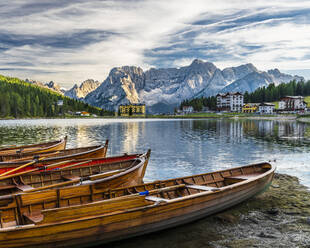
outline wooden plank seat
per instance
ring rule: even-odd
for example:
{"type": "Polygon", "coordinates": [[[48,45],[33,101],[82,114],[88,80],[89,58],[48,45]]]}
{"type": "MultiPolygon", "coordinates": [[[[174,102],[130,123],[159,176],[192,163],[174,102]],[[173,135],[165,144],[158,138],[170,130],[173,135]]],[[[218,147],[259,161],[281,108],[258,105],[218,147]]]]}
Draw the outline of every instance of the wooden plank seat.
{"type": "Polygon", "coordinates": [[[34,188],[28,185],[24,185],[20,184],[22,185],[16,185],[16,189],[17,188],[22,191],[25,191],[34,189],[34,188]]]}
{"type": "Polygon", "coordinates": [[[187,188],[195,189],[199,190],[210,191],[218,191],[219,189],[219,188],[208,186],[200,185],[196,185],[192,184],[190,185],[186,185],[187,188]]]}
{"type": "Polygon", "coordinates": [[[259,173],[252,173],[254,174],[239,175],[232,176],[226,177],[224,178],[232,179],[247,180],[258,176],[262,174],[259,173]]]}
{"type": "Polygon", "coordinates": [[[26,222],[33,224],[35,224],[41,222],[43,220],[44,216],[44,215],[40,213],[42,212],[32,212],[34,213],[29,214],[31,213],[23,213],[23,215],[26,220],[26,222]]]}
{"type": "Polygon", "coordinates": [[[69,181],[76,180],[80,180],[81,178],[79,176],[71,175],[64,175],[61,177],[65,180],[69,181]]]}
{"type": "Polygon", "coordinates": [[[158,203],[163,202],[169,202],[169,200],[167,199],[154,196],[147,196],[146,195],[145,200],[156,202],[158,203]]]}

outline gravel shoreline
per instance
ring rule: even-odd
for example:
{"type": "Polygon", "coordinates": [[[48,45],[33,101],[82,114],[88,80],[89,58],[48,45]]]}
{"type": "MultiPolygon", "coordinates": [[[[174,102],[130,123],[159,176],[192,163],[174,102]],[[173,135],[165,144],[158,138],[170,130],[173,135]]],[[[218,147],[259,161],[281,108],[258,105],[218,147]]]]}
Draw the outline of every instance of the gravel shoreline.
{"type": "Polygon", "coordinates": [[[275,248],[286,247],[291,247],[310,248],[310,193],[306,187],[300,184],[298,178],[292,176],[281,174],[276,174],[272,184],[268,191],[260,195],[219,214],[208,217],[190,224],[134,238],[112,243],[107,247],[116,248],[132,248],[141,247],[156,248],[161,247],[170,248],[198,248],[202,247],[207,248],[219,248],[223,247],[234,248],[262,247],[264,248],[271,247],[275,248]]]}

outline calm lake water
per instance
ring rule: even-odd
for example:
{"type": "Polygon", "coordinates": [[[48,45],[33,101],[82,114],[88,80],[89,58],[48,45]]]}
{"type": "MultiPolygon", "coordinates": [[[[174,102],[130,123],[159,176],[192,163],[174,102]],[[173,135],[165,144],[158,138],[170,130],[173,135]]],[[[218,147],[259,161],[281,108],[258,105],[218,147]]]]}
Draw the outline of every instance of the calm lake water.
{"type": "Polygon", "coordinates": [[[97,145],[109,138],[110,144],[108,155],[115,155],[125,153],[145,152],[148,148],[152,149],[151,159],[147,171],[145,181],[170,178],[195,174],[259,162],[273,160],[276,164],[279,172],[297,176],[301,179],[302,183],[310,187],[310,125],[291,121],[245,120],[211,119],[188,120],[134,119],[130,120],[106,119],[42,119],[38,120],[0,120],[0,146],[43,142],[48,140],[55,139],[68,135],[68,147],[97,145]]]}

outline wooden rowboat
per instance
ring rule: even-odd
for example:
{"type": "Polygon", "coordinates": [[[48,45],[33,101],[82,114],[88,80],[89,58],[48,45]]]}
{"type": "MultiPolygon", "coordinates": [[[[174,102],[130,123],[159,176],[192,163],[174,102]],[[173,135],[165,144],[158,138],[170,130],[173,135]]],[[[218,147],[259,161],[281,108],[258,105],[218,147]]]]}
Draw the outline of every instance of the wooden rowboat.
{"type": "Polygon", "coordinates": [[[9,161],[12,162],[16,162],[28,160],[35,158],[46,157],[44,158],[55,157],[61,157],[70,156],[74,154],[86,152],[88,152],[95,149],[101,147],[99,146],[88,146],[90,147],[86,147],[67,149],[42,153],[27,153],[9,154],[0,156],[0,161],[3,162],[9,161]]]}
{"type": "Polygon", "coordinates": [[[33,154],[50,152],[54,151],[63,150],[66,148],[67,139],[67,135],[66,137],[60,140],[43,143],[29,145],[19,146],[1,147],[0,150],[0,156],[4,155],[15,154],[22,154],[31,153],[33,154]]]}
{"type": "Polygon", "coordinates": [[[83,182],[88,181],[88,182],[110,177],[116,175],[109,183],[109,187],[118,187],[122,186],[142,183],[146,168],[150,155],[150,150],[145,154],[134,154],[97,159],[67,161],[45,166],[44,168],[37,167],[27,171],[18,172],[11,175],[0,177],[0,195],[8,195],[15,194],[19,192],[31,192],[80,184],[83,182]],[[141,158],[145,158],[143,167],[142,167],[141,158]],[[123,176],[119,178],[120,173],[123,173],[123,176]],[[131,175],[131,177],[123,177],[125,176],[131,175]]]}
{"type": "Polygon", "coordinates": [[[250,198],[267,189],[271,183],[274,175],[275,167],[268,163],[262,163],[247,166],[192,176],[161,181],[105,191],[95,184],[79,186],[79,190],[72,192],[72,186],[70,191],[63,189],[51,191],[21,194],[14,196],[9,203],[4,198],[0,200],[1,212],[0,247],[35,247],[44,244],[44,247],[82,247],[89,246],[151,232],[183,224],[226,209],[250,198]]]}
{"type": "MultiPolygon", "coordinates": [[[[20,166],[26,163],[30,163],[33,159],[37,159],[39,161],[35,165],[42,166],[63,161],[75,159],[96,158],[102,158],[106,157],[108,146],[108,139],[104,145],[94,146],[78,148],[69,149],[48,153],[26,155],[22,158],[13,160],[9,160],[4,162],[0,162],[0,172],[1,174],[7,171],[20,166]]],[[[9,155],[12,156],[18,156],[16,155],[9,155]]]]}

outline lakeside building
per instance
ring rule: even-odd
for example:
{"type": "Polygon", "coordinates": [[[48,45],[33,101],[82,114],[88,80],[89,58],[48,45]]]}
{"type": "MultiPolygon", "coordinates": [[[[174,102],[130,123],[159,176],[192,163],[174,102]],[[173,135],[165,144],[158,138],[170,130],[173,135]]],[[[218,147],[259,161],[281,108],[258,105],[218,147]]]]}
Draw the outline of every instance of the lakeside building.
{"type": "Polygon", "coordinates": [[[128,104],[126,105],[120,105],[119,108],[119,115],[122,116],[145,116],[146,112],[146,109],[145,104],[128,104]]]}
{"type": "Polygon", "coordinates": [[[273,114],[275,110],[275,104],[269,103],[261,103],[260,105],[259,103],[258,112],[261,114],[273,114]]]}
{"type": "Polygon", "coordinates": [[[218,94],[216,95],[217,103],[217,110],[220,111],[239,112],[243,111],[242,110],[242,106],[244,105],[244,98],[242,93],[238,92],[229,92],[227,93],[222,94],[218,94]]]}
{"type": "Polygon", "coordinates": [[[75,115],[80,116],[90,116],[90,113],[86,111],[77,111],[76,113],[75,111],[75,115]]]}
{"type": "Polygon", "coordinates": [[[279,101],[279,110],[282,111],[305,111],[307,107],[307,103],[304,101],[304,97],[300,96],[286,96],[279,101]]]}
{"type": "Polygon", "coordinates": [[[193,113],[194,111],[193,107],[191,106],[183,106],[182,111],[185,115],[186,114],[193,113]]]}
{"type": "Polygon", "coordinates": [[[242,113],[254,113],[258,111],[258,108],[259,104],[257,103],[247,103],[243,105],[242,109],[242,113]]]}
{"type": "Polygon", "coordinates": [[[81,114],[81,116],[90,116],[90,113],[86,111],[82,111],[81,114]]]}

